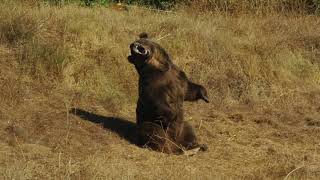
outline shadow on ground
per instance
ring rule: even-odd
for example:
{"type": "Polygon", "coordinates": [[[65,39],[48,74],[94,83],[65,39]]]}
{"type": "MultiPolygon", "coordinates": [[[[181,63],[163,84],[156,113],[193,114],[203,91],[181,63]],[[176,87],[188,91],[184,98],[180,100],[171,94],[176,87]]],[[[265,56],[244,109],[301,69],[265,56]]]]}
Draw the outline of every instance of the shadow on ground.
{"type": "Polygon", "coordinates": [[[132,144],[136,144],[136,124],[125,119],[120,118],[116,117],[110,117],[98,115],[81,109],[76,108],[72,108],[69,112],[85,120],[95,123],[102,124],[104,128],[112,131],[116,133],[120,136],[124,138],[129,142],[132,144]]]}

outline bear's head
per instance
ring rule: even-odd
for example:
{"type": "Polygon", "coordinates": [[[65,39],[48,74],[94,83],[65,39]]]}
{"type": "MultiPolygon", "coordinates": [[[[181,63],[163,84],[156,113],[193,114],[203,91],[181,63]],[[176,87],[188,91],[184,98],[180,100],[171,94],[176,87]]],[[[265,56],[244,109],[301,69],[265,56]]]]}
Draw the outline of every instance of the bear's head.
{"type": "Polygon", "coordinates": [[[171,63],[171,61],[166,51],[158,44],[149,39],[147,34],[145,33],[141,33],[138,40],[134,41],[130,46],[131,55],[127,56],[130,63],[134,64],[137,69],[139,72],[144,71],[152,70],[154,72],[164,72],[170,69],[171,63]]]}

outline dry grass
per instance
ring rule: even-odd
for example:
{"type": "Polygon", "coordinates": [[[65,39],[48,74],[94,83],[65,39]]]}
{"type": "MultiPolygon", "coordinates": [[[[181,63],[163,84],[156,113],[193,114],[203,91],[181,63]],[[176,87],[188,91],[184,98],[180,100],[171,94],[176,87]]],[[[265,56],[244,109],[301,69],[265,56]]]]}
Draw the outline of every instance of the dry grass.
{"type": "MultiPolygon", "coordinates": [[[[263,0],[187,0],[189,5],[201,11],[217,11],[224,14],[235,15],[245,13],[252,13],[257,15],[272,14],[276,12],[285,13],[312,14],[316,14],[320,12],[320,0],[267,0],[269,1],[263,0]]],[[[186,2],[185,0],[180,2],[186,2]]]]}
{"type": "Polygon", "coordinates": [[[195,15],[182,10],[172,13],[157,12],[133,8],[126,13],[104,8],[83,8],[75,6],[56,7],[44,6],[35,7],[19,5],[10,1],[5,1],[0,7],[0,59],[1,63],[0,80],[0,175],[1,179],[168,179],[283,179],[289,174],[288,179],[318,179],[320,175],[320,68],[320,19],[316,16],[301,16],[274,14],[262,17],[244,14],[238,17],[205,14],[195,15]],[[133,144],[135,105],[137,94],[137,76],[135,70],[125,59],[129,52],[128,46],[142,30],[148,32],[166,48],[176,63],[195,81],[205,85],[208,89],[212,103],[208,105],[204,103],[185,103],[185,119],[194,125],[201,141],[208,144],[209,152],[190,157],[167,155],[140,148],[133,144]]]}

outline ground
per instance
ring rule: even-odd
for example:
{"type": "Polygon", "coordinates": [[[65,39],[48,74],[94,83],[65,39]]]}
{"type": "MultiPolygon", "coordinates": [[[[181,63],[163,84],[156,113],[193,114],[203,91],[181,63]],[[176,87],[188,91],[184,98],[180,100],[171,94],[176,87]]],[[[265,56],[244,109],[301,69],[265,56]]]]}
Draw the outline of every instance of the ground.
{"type": "Polygon", "coordinates": [[[0,82],[0,179],[208,179],[319,179],[320,175],[320,41],[319,17],[315,16],[275,14],[263,17],[244,14],[234,17],[215,14],[192,14],[188,11],[180,10],[176,12],[156,12],[143,9],[133,9],[124,12],[100,8],[87,8],[75,6],[57,7],[46,6],[32,7],[7,2],[1,6],[0,35],[0,59],[1,63],[0,82]],[[137,76],[133,66],[127,62],[126,56],[129,52],[129,45],[141,31],[147,31],[162,45],[168,50],[174,62],[182,68],[192,80],[207,87],[211,101],[209,104],[202,102],[185,102],[185,119],[194,126],[200,142],[208,145],[209,151],[192,156],[181,156],[165,154],[138,147],[135,143],[135,109],[137,97],[137,76]]]}

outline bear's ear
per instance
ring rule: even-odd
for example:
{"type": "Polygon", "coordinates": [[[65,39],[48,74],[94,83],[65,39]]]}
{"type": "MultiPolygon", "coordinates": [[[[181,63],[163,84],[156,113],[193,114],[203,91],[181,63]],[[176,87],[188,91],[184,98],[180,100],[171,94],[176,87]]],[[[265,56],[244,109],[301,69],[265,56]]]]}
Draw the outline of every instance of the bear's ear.
{"type": "Polygon", "coordinates": [[[144,39],[148,38],[148,34],[145,32],[143,32],[139,34],[139,38],[146,38],[144,39]]]}

